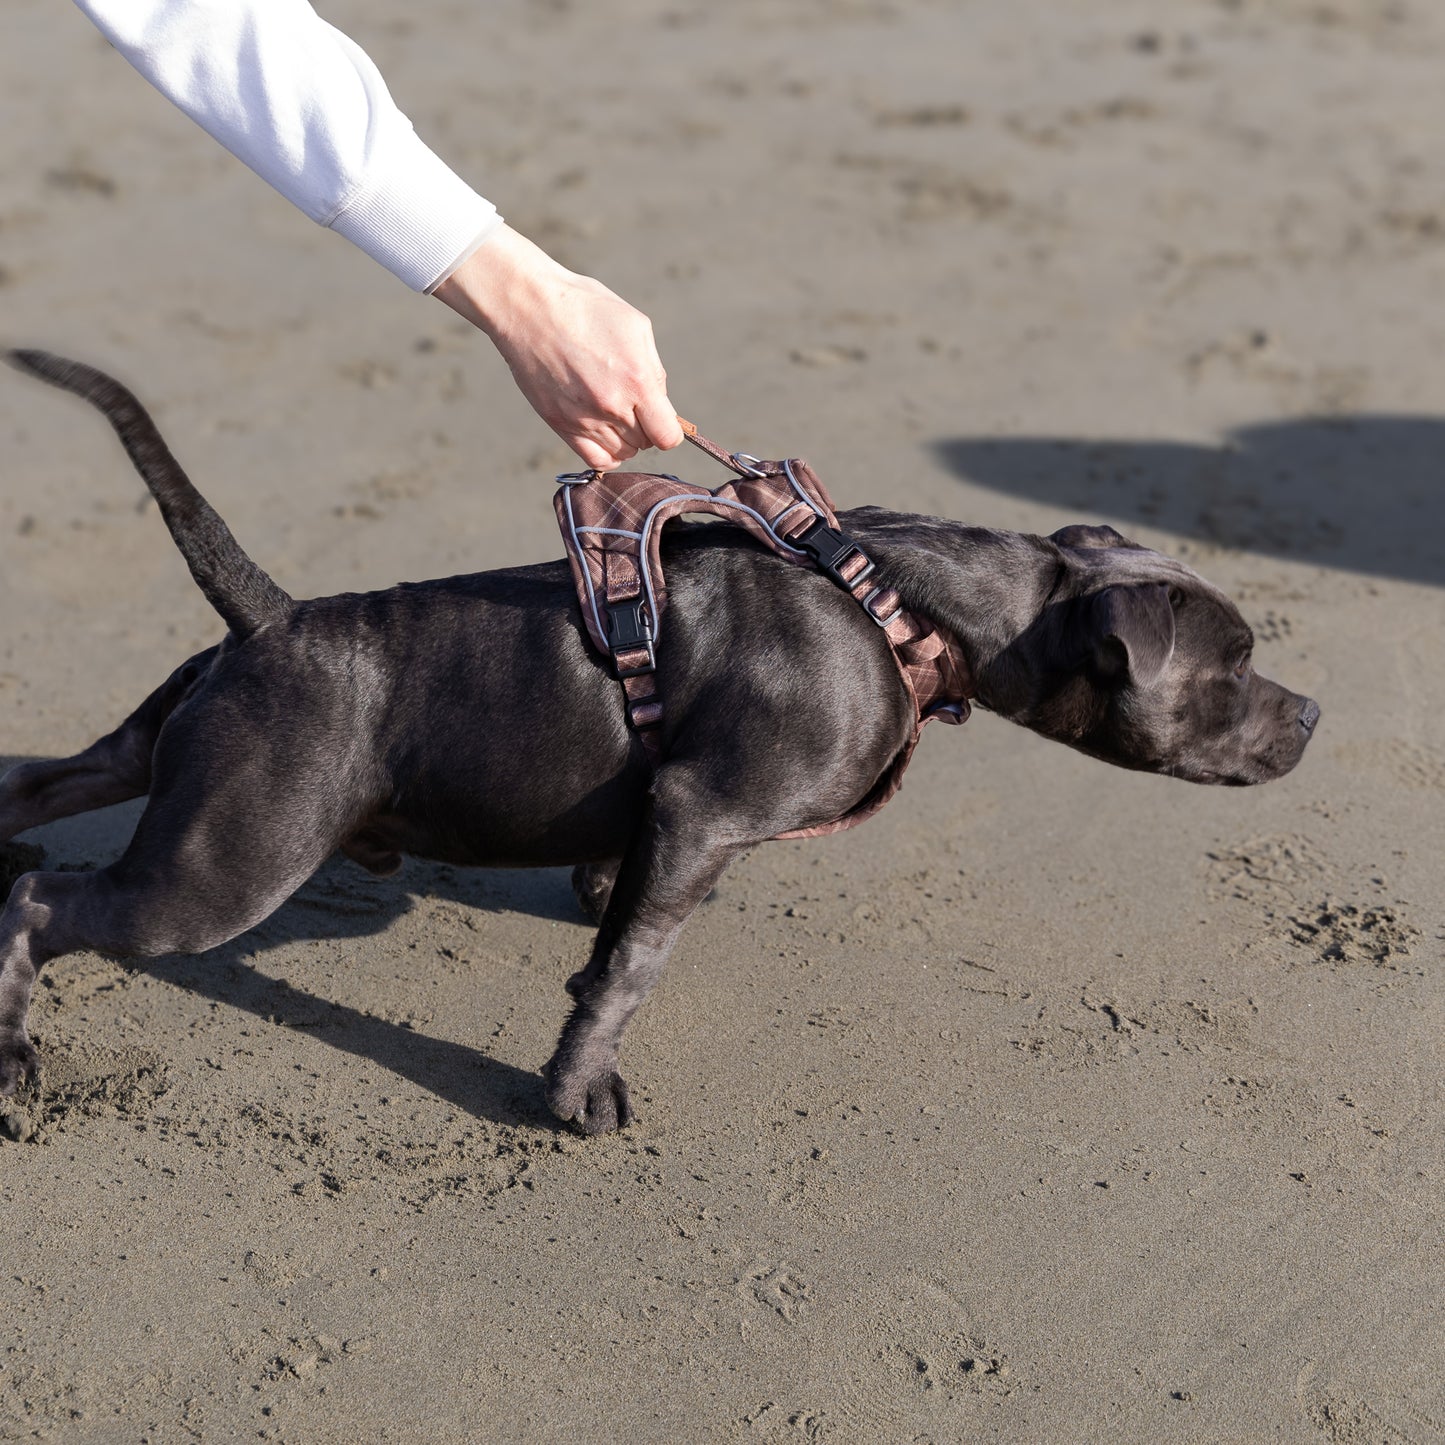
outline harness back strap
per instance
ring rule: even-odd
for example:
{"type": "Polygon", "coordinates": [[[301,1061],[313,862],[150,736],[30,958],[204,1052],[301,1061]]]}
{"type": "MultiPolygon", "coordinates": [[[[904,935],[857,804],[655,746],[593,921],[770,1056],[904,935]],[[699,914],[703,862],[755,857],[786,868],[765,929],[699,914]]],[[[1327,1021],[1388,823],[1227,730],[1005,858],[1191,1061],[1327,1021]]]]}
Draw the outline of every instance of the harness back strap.
{"type": "Polygon", "coordinates": [[[656,654],[668,599],[660,555],[662,529],[668,521],[685,513],[710,513],[746,529],[788,563],[818,569],[855,598],[884,633],[915,712],[915,725],[901,752],[867,796],[839,820],[778,835],[785,838],[818,836],[855,825],[876,812],[895,794],[924,725],[935,717],[954,724],[967,719],[972,686],[968,665],[956,638],[904,609],[897,592],[874,582],[874,563],[857,543],[838,529],[835,507],[821,480],[803,460],[768,461],[723,450],[683,420],[686,439],[737,474],[713,490],[665,474],[589,471],[562,475],[554,503],[587,631],[598,652],[610,658],[626,695],[627,718],[654,764],[660,759],[664,706],[655,681],[656,654]]]}

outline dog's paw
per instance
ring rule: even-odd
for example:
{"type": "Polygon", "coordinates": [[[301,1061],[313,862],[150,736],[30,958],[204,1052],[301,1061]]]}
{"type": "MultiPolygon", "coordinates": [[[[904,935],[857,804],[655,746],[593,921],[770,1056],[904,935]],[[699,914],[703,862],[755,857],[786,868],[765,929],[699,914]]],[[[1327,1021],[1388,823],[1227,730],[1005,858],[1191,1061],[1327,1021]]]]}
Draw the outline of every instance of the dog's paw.
{"type": "Polygon", "coordinates": [[[627,1085],[615,1068],[589,1075],[579,1069],[565,1074],[549,1067],[546,1097],[549,1108],[559,1119],[576,1125],[588,1136],[612,1132],[630,1125],[634,1118],[627,1085]]]}
{"type": "Polygon", "coordinates": [[[0,1097],[11,1095],[24,1082],[34,1077],[38,1073],[39,1057],[23,1028],[0,1030],[0,1097]]]}

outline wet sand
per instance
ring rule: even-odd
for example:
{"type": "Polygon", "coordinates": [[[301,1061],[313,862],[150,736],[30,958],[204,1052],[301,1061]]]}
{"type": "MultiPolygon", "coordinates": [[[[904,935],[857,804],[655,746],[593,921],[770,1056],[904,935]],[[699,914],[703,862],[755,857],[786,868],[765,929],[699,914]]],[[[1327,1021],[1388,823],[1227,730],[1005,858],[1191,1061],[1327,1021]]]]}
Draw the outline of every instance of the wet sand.
{"type": "MultiPolygon", "coordinates": [[[[39,1093],[0,1107],[0,1439],[67,1441],[1445,1441],[1441,1140],[1445,639],[1445,368],[1445,17],[1418,0],[731,4],[340,4],[324,12],[370,50],[420,131],[525,231],[653,315],[678,407],[719,440],[762,455],[806,454],[839,497],[1036,532],[1096,519],[1184,557],[1235,597],[1258,633],[1260,669],[1321,701],[1325,720],[1298,772],[1261,790],[1212,790],[1110,770],[979,713],[963,730],[931,729],[898,800],[862,831],[753,852],[693,920],[623,1055],[641,1121],[620,1137],[588,1142],[552,1125],[538,1084],[589,937],[560,871],[508,874],[413,864],[387,882],[335,861],[263,926],[209,955],[130,967],[81,953],[49,969],[32,1018],[46,1073],[39,1093]]],[[[0,339],[77,354],[126,378],[245,546],[290,591],[308,596],[557,555],[550,477],[570,464],[476,334],[289,209],[137,80],[69,5],[14,0],[0,63],[0,339]]],[[[9,372],[0,378],[0,750],[6,761],[77,751],[219,630],[103,421],[9,372]]],[[[122,849],[138,813],[131,804],[35,831],[50,867],[101,864],[122,849]]],[[[713,484],[701,457],[665,463],[713,484]]]]}

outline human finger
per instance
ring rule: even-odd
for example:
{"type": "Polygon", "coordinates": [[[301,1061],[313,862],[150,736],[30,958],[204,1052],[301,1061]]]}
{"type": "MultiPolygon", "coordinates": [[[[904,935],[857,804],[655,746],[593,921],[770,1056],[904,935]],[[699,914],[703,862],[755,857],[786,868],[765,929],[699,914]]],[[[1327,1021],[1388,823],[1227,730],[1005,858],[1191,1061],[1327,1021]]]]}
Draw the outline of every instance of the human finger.
{"type": "Polygon", "coordinates": [[[561,433],[575,452],[594,469],[605,471],[612,469],[636,455],[638,449],[615,428],[607,424],[595,423],[589,427],[586,435],[561,433]]]}
{"type": "Polygon", "coordinates": [[[659,387],[656,394],[644,398],[637,406],[634,413],[636,428],[646,445],[669,451],[683,442],[683,433],[674,408],[668,399],[665,389],[659,387]]]}
{"type": "Polygon", "coordinates": [[[609,470],[616,464],[610,452],[596,442],[585,438],[568,438],[568,444],[589,468],[600,471],[609,470]]]}

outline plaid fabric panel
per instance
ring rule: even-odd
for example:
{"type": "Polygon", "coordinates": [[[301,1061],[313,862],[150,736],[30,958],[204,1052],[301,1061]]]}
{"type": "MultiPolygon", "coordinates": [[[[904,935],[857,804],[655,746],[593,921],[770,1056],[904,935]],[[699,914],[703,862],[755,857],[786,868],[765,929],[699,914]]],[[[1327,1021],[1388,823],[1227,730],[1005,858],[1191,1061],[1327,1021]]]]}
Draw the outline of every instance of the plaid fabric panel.
{"type": "Polygon", "coordinates": [[[785,540],[820,518],[836,528],[836,511],[821,483],[806,465],[793,464],[798,491],[780,474],[763,477],[740,477],[713,490],[659,474],[624,472],[579,475],[579,480],[564,482],[553,500],[589,634],[598,650],[607,654],[606,601],[647,592],[645,582],[629,594],[608,587],[608,553],[625,554],[640,564],[645,557],[652,628],[657,637],[666,604],[666,584],[660,560],[661,537],[666,522],[683,514],[712,514],[740,525],[794,565],[810,565],[807,555],[787,546],[785,540]]]}

